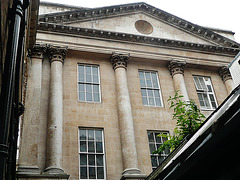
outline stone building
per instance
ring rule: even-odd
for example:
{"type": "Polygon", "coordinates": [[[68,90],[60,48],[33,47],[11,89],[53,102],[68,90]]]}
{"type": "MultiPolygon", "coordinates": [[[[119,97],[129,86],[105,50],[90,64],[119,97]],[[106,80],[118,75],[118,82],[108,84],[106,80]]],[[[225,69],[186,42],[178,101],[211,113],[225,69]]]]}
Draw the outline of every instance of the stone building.
{"type": "Polygon", "coordinates": [[[22,127],[18,175],[19,179],[33,178],[51,179],[55,178],[64,179],[107,179],[111,180],[126,179],[143,179],[159,165],[169,152],[165,152],[159,156],[151,154],[165,139],[156,136],[160,133],[173,133],[175,122],[171,120],[172,112],[169,108],[167,100],[178,89],[183,96],[185,100],[193,99],[201,109],[203,113],[207,116],[218,107],[233,89],[233,83],[230,73],[225,68],[234,58],[239,51],[240,45],[234,41],[234,33],[230,31],[206,28],[192,23],[145,3],[137,3],[90,9],[79,7],[71,7],[59,4],[43,3],[40,7],[40,13],[36,44],[29,52],[31,60],[27,86],[26,107],[22,127]]]}

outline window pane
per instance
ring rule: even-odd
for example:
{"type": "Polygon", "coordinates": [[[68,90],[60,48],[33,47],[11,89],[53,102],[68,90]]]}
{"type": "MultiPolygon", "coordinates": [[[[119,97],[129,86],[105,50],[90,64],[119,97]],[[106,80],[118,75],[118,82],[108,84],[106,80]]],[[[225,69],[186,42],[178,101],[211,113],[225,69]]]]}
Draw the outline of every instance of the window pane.
{"type": "Polygon", "coordinates": [[[79,84],[79,91],[84,92],[85,90],[85,84],[79,84]]]}
{"type": "Polygon", "coordinates": [[[96,166],[95,165],[95,155],[88,155],[88,165],[96,166]]]}
{"type": "Polygon", "coordinates": [[[83,73],[79,73],[79,81],[81,82],[85,82],[85,75],[83,73]]]}
{"type": "Polygon", "coordinates": [[[155,88],[159,88],[158,85],[157,74],[155,73],[151,73],[152,77],[153,87],[155,88]]]}
{"type": "Polygon", "coordinates": [[[149,142],[154,142],[154,137],[152,132],[148,132],[148,138],[149,142]]]}
{"type": "Polygon", "coordinates": [[[201,94],[203,95],[204,103],[205,101],[206,108],[210,109],[210,106],[209,101],[207,95],[208,94],[201,94]]]}
{"type": "Polygon", "coordinates": [[[96,130],[95,133],[96,141],[102,141],[102,132],[100,130],[96,130]]]}
{"type": "Polygon", "coordinates": [[[103,155],[96,155],[97,160],[96,158],[97,162],[97,166],[103,166],[103,155]]]}
{"type": "Polygon", "coordinates": [[[96,176],[95,167],[89,167],[89,179],[96,179],[96,176]]]}
{"type": "Polygon", "coordinates": [[[93,83],[99,83],[98,75],[93,75],[93,83]]]}
{"type": "Polygon", "coordinates": [[[86,140],[86,130],[79,130],[80,141],[81,140],[86,140]]]}
{"type": "Polygon", "coordinates": [[[149,81],[147,78],[146,83],[147,81],[147,87],[151,87],[150,88],[152,87],[152,83],[150,79],[149,81]]]}
{"type": "Polygon", "coordinates": [[[88,101],[92,101],[92,93],[88,93],[87,91],[86,96],[86,100],[88,101]]]}
{"type": "Polygon", "coordinates": [[[159,98],[160,97],[159,90],[154,90],[154,94],[156,98],[157,96],[159,98]]]}
{"type": "Polygon", "coordinates": [[[217,107],[217,106],[215,102],[211,102],[213,108],[216,109],[217,107]]]}
{"type": "Polygon", "coordinates": [[[146,87],[145,80],[144,79],[140,79],[140,83],[141,87],[146,87]]]}
{"type": "Polygon", "coordinates": [[[161,103],[160,98],[155,98],[156,106],[161,106],[161,103]]]}
{"type": "Polygon", "coordinates": [[[98,75],[98,67],[92,67],[92,74],[94,74],[98,75]]]}
{"type": "Polygon", "coordinates": [[[154,152],[156,149],[155,144],[149,144],[150,149],[150,153],[154,152]]]}
{"type": "Polygon", "coordinates": [[[139,71],[139,77],[140,79],[144,79],[144,72],[140,71],[139,71]]]}
{"type": "Polygon", "coordinates": [[[212,90],[211,85],[207,85],[208,91],[208,92],[212,92],[212,90]]]}
{"type": "Polygon", "coordinates": [[[162,163],[165,158],[162,156],[158,156],[159,164],[162,163]]]}
{"type": "Polygon", "coordinates": [[[154,167],[158,166],[157,157],[158,156],[151,156],[151,162],[153,167],[154,167]]]}
{"type": "Polygon", "coordinates": [[[143,105],[148,105],[147,97],[142,97],[143,105]]]}
{"type": "Polygon", "coordinates": [[[87,165],[87,155],[85,154],[81,154],[80,157],[80,165],[87,165]]]}
{"type": "Polygon", "coordinates": [[[153,90],[147,90],[148,93],[148,97],[153,97],[153,90]]]}
{"type": "Polygon", "coordinates": [[[87,167],[80,167],[80,178],[83,179],[88,179],[87,176],[87,167]]]}
{"type": "Polygon", "coordinates": [[[102,153],[103,151],[102,142],[96,142],[96,152],[98,153],[102,153]]]}
{"type": "Polygon", "coordinates": [[[78,71],[81,73],[84,73],[84,66],[83,65],[79,65],[78,67],[78,71]]]}
{"type": "Polygon", "coordinates": [[[82,152],[86,152],[87,148],[86,145],[86,141],[80,141],[80,151],[82,152]]]}
{"type": "Polygon", "coordinates": [[[100,102],[99,93],[95,93],[93,94],[94,102],[100,102]]]}
{"type": "Polygon", "coordinates": [[[88,84],[86,84],[86,91],[88,92],[92,92],[92,85],[88,84]]]}
{"type": "Polygon", "coordinates": [[[99,90],[99,85],[93,85],[93,92],[97,92],[98,94],[99,90]]]}
{"type": "Polygon", "coordinates": [[[85,93],[83,92],[79,92],[79,100],[81,101],[85,101],[85,93]]]}
{"type": "Polygon", "coordinates": [[[88,130],[88,140],[94,140],[94,130],[88,130]]]}
{"type": "Polygon", "coordinates": [[[141,89],[141,92],[142,96],[147,96],[146,89],[141,89]]]}
{"type": "Polygon", "coordinates": [[[95,152],[94,141],[88,141],[88,152],[95,152]]]}
{"type": "Polygon", "coordinates": [[[150,74],[150,72],[145,72],[145,76],[147,80],[150,80],[151,79],[150,74]]]}
{"type": "Polygon", "coordinates": [[[91,66],[85,66],[86,74],[91,74],[91,66]]]}
{"type": "Polygon", "coordinates": [[[194,79],[196,86],[197,90],[202,90],[202,88],[199,81],[198,77],[194,77],[194,79]]]}
{"type": "Polygon", "coordinates": [[[161,138],[162,137],[157,136],[161,134],[159,133],[155,133],[155,138],[157,143],[162,143],[161,138]]]}
{"type": "Polygon", "coordinates": [[[91,83],[92,82],[91,78],[91,74],[86,74],[86,81],[87,83],[91,83]]]}
{"type": "Polygon", "coordinates": [[[149,98],[149,105],[155,106],[154,105],[154,98],[149,98]]]}
{"type": "Polygon", "coordinates": [[[215,101],[214,96],[211,94],[209,94],[209,96],[211,101],[215,101]]]}
{"type": "Polygon", "coordinates": [[[97,167],[97,179],[104,179],[104,171],[103,167],[97,167]]]}
{"type": "Polygon", "coordinates": [[[205,82],[203,78],[204,77],[199,77],[199,81],[201,85],[203,90],[207,90],[207,88],[205,84],[205,82]]]}

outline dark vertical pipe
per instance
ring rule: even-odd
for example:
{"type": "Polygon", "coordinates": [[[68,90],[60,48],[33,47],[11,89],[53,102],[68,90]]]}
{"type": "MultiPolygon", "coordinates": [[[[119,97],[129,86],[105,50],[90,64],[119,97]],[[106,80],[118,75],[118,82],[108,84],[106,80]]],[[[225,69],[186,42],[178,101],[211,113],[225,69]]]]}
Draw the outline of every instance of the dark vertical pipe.
{"type": "MultiPolygon", "coordinates": [[[[14,99],[15,81],[16,67],[17,57],[19,46],[19,41],[21,22],[23,15],[23,9],[28,6],[24,7],[24,0],[15,0],[13,5],[12,12],[14,17],[11,21],[11,23],[9,31],[9,35],[8,44],[5,62],[3,78],[0,100],[0,157],[0,180],[7,179],[6,174],[6,161],[8,157],[8,149],[9,151],[8,144],[10,127],[10,123],[14,118],[13,113],[14,99]]],[[[19,106],[16,103],[15,106],[19,106]]]]}
{"type": "Polygon", "coordinates": [[[26,12],[27,10],[24,11],[23,17],[21,21],[20,33],[19,37],[18,48],[16,64],[15,83],[14,102],[14,109],[13,116],[10,127],[9,140],[9,154],[7,164],[7,178],[10,179],[15,180],[16,170],[16,158],[17,148],[17,144],[19,125],[19,116],[20,116],[22,112],[20,114],[20,105],[19,103],[20,99],[19,95],[20,79],[21,75],[20,75],[22,64],[22,63],[24,56],[24,50],[25,40],[24,42],[25,32],[26,12]]]}

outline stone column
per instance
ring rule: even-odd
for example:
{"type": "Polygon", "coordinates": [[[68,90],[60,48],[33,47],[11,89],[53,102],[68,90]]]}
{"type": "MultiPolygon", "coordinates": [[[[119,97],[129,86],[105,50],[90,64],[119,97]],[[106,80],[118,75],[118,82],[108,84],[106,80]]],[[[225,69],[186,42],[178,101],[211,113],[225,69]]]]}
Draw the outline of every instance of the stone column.
{"type": "Polygon", "coordinates": [[[46,45],[36,45],[29,51],[29,55],[31,59],[29,66],[28,82],[27,86],[26,99],[25,109],[23,123],[22,136],[23,141],[19,142],[21,143],[20,151],[19,162],[18,174],[38,174],[40,171],[38,164],[38,158],[39,138],[39,134],[40,128],[39,130],[40,116],[40,104],[42,85],[42,68],[43,54],[46,49],[46,45]]]}
{"type": "Polygon", "coordinates": [[[234,87],[233,82],[229,69],[228,70],[227,66],[222,66],[220,70],[218,72],[222,79],[222,80],[224,83],[226,87],[228,95],[231,93],[234,87]]]}
{"type": "Polygon", "coordinates": [[[47,126],[47,150],[46,167],[45,172],[52,174],[63,174],[64,172],[62,168],[62,144],[63,122],[63,85],[62,74],[63,62],[65,58],[66,48],[56,47],[50,46],[48,50],[48,54],[49,60],[51,64],[50,74],[49,101],[49,116],[47,126]]]}
{"type": "Polygon", "coordinates": [[[122,174],[122,179],[131,179],[131,177],[136,176],[138,177],[141,176],[141,172],[138,168],[138,163],[136,147],[134,129],[133,119],[132,115],[130,98],[128,88],[126,71],[127,65],[127,63],[129,59],[129,54],[121,54],[113,53],[111,57],[111,61],[113,66],[114,71],[115,69],[116,89],[117,100],[118,110],[118,114],[120,130],[121,144],[122,151],[123,165],[124,170],[122,174]]]}
{"type": "Polygon", "coordinates": [[[168,66],[169,70],[174,82],[175,90],[179,90],[179,94],[184,96],[182,100],[189,101],[189,98],[185,83],[184,78],[184,68],[186,64],[186,62],[184,61],[176,60],[172,60],[168,66]]]}

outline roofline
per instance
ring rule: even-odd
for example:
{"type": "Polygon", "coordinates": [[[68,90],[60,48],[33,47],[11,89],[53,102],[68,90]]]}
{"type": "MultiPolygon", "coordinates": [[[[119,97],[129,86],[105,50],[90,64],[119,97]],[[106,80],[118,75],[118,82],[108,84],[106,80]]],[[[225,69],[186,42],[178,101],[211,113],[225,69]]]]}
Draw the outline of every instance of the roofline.
{"type": "Polygon", "coordinates": [[[213,27],[209,27],[205,26],[204,27],[213,31],[221,32],[226,33],[233,34],[233,35],[236,33],[230,30],[222,29],[213,27]]]}
{"type": "Polygon", "coordinates": [[[82,9],[71,11],[41,15],[38,22],[44,22],[58,24],[62,24],[72,22],[97,18],[116,16],[116,15],[137,12],[144,12],[168,24],[187,32],[194,34],[194,35],[221,46],[236,48],[240,48],[240,44],[230,39],[212,31],[204,27],[190,22],[160,9],[143,2],[138,3],[134,3],[117,5],[97,8],[87,9],[82,9]]]}

